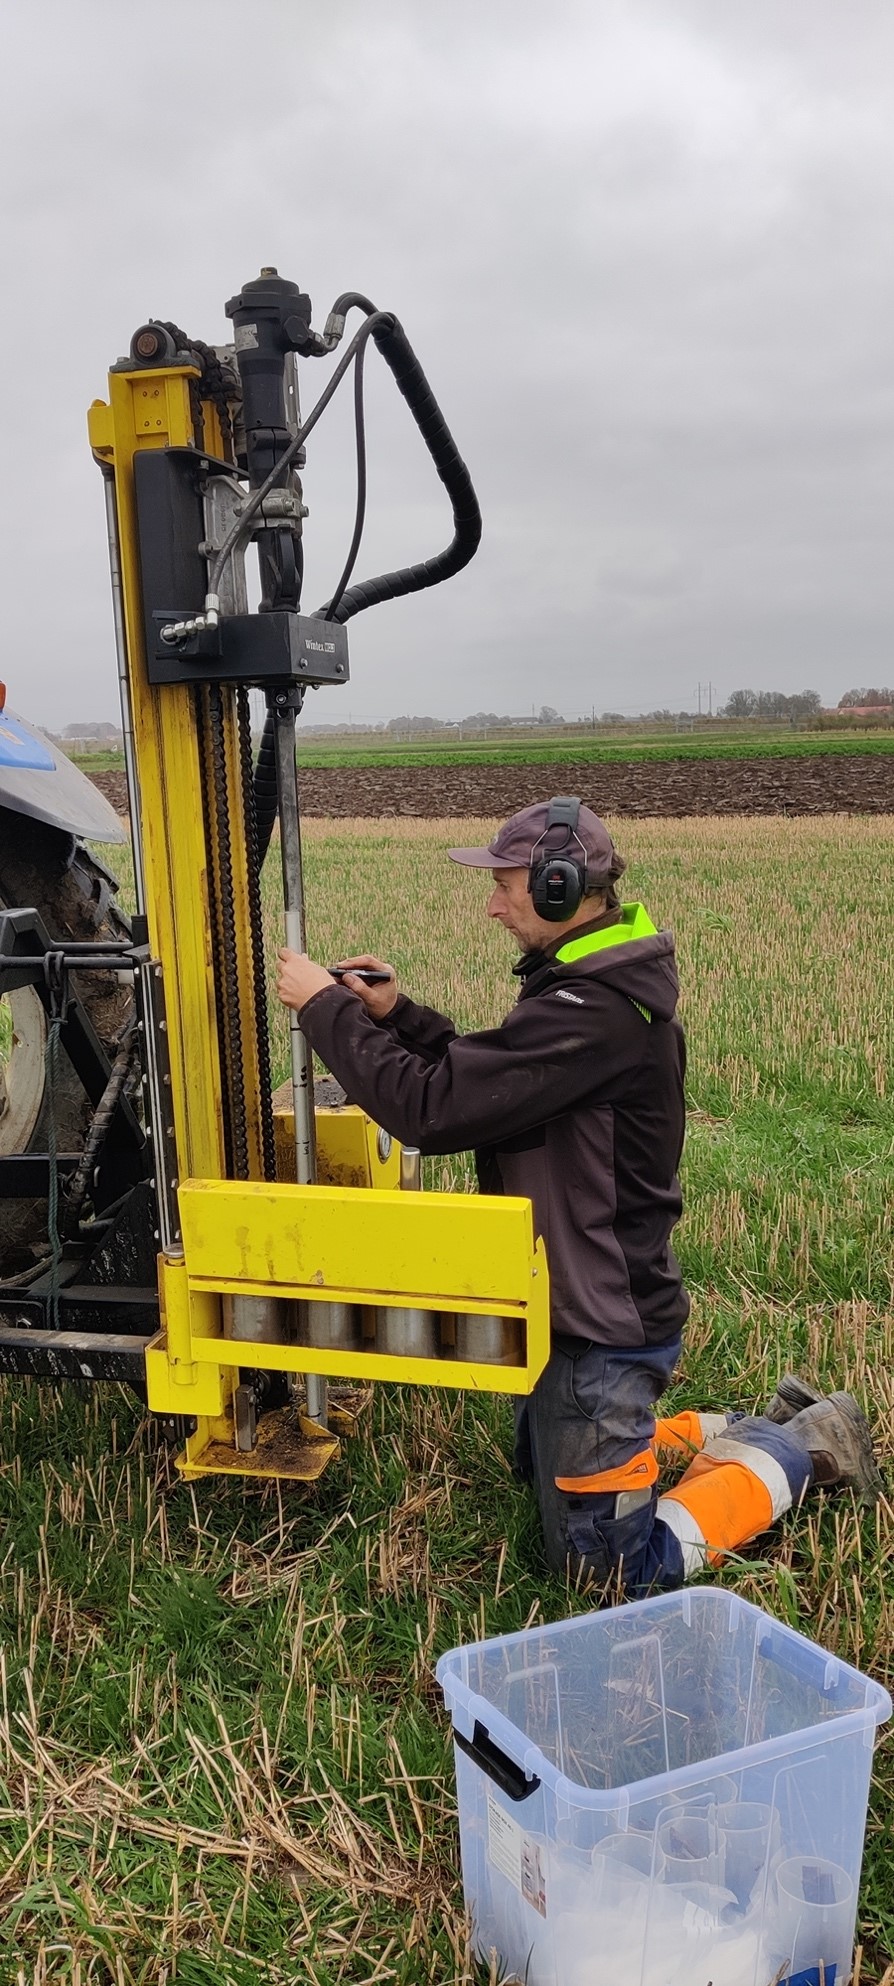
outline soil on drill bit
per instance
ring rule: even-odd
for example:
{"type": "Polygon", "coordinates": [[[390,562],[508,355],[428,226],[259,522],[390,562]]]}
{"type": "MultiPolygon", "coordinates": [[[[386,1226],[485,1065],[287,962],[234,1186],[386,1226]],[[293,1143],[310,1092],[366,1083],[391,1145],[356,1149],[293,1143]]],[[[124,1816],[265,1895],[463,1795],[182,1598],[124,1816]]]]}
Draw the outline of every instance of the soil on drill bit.
{"type": "MultiPolygon", "coordinates": [[[[445,765],[434,767],[382,767],[300,768],[301,809],[306,816],[390,818],[503,817],[552,793],[572,787],[597,813],[621,816],[803,815],[894,812],[894,755],[825,755],[797,758],[697,760],[579,764],[445,765]]],[[[93,774],[94,780],[119,813],[127,812],[125,774],[114,770],[93,774]]]]}

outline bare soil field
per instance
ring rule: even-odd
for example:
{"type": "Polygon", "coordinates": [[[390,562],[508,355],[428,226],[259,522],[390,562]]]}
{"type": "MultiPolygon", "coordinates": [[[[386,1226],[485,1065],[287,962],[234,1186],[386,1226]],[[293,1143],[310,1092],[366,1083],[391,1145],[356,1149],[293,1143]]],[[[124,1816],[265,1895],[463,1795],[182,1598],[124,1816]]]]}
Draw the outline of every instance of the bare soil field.
{"type": "MultiPolygon", "coordinates": [[[[301,768],[302,809],[306,815],[327,818],[422,818],[504,816],[549,794],[574,789],[598,812],[618,816],[815,815],[829,813],[894,813],[894,755],[817,757],[598,764],[472,765],[301,768]]],[[[122,770],[95,772],[94,780],[120,814],[126,812],[126,785],[122,770]]]]}

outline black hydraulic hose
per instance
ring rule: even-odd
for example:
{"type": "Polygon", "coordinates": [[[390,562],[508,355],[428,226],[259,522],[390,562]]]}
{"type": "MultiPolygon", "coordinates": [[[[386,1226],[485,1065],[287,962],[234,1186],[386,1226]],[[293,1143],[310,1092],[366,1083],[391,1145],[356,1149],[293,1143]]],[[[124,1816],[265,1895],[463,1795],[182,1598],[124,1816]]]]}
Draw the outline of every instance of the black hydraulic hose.
{"type": "MultiPolygon", "coordinates": [[[[368,311],[372,336],[414,418],[452,503],[454,535],[446,549],[428,560],[363,581],[338,596],[345,574],[331,600],[319,612],[342,625],[365,608],[429,588],[455,575],[470,562],[480,543],[482,524],[480,509],[471,478],[425,375],[399,321],[386,313],[375,313],[368,299],[356,293],[346,293],[335,305],[329,321],[355,306],[368,311]]],[[[273,714],[268,712],[254,775],[260,861],[266,856],[276,812],[273,714]]],[[[355,407],[362,409],[362,385],[357,385],[355,407]]]]}
{"type": "MultiPolygon", "coordinates": [[[[468,469],[462,459],[431,388],[399,321],[382,313],[371,334],[415,420],[453,507],[454,536],[446,550],[427,560],[362,582],[346,591],[332,617],[341,624],[368,607],[431,587],[455,575],[470,562],[480,543],[482,524],[480,509],[468,469]]],[[[321,612],[329,614],[328,604],[321,612]]]]}
{"type": "Polygon", "coordinates": [[[342,573],[326,610],[326,619],[337,619],[337,609],[344,595],[355,564],[361,541],[365,519],[367,484],[367,475],[363,389],[363,367],[365,347],[361,346],[357,352],[354,371],[355,387],[354,396],[356,460],[356,497],[355,520],[351,543],[342,573]]]}
{"type": "Polygon", "coordinates": [[[375,314],[376,306],[364,294],[357,292],[345,292],[338,297],[332,307],[327,324],[327,331],[336,324],[339,328],[336,335],[340,337],[344,319],[350,309],[359,307],[367,316],[375,314]]]}
{"type": "Polygon", "coordinates": [[[116,1112],[134,1057],[137,1041],[137,1029],[135,1017],[127,1025],[118,1046],[105,1089],[95,1111],[78,1165],[70,1181],[65,1199],[64,1235],[67,1241],[77,1236],[80,1214],[92,1174],[116,1112]]]}

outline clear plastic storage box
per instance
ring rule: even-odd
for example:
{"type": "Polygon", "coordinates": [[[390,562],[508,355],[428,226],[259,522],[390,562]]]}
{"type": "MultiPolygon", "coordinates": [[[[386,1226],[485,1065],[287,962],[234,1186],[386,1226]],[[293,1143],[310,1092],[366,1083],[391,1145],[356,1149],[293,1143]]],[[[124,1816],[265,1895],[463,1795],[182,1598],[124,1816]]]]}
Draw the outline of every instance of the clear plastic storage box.
{"type": "Polygon", "coordinates": [[[703,1586],[458,1649],[442,1656],[436,1670],[453,1721],[464,1889],[480,1955],[499,1954],[502,1977],[533,1986],[767,1986],[785,1980],[801,1986],[846,1986],[850,1971],[875,1730],[892,1712],[885,1689],[729,1591],[703,1586]]]}

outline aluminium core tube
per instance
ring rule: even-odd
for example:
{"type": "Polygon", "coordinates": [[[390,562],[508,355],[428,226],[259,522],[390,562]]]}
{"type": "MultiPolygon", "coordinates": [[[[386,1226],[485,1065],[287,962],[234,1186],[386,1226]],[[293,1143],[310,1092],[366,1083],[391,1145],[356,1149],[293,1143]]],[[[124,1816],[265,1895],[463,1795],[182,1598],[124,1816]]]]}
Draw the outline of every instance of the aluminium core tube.
{"type": "MultiPolygon", "coordinates": [[[[376,1352],[394,1356],[436,1358],[440,1356],[440,1334],[437,1314],[429,1310],[380,1306],[377,1313],[376,1352]]],[[[418,1148],[402,1146],[400,1158],[400,1184],[403,1191],[421,1191],[421,1154],[418,1148]]]]}

